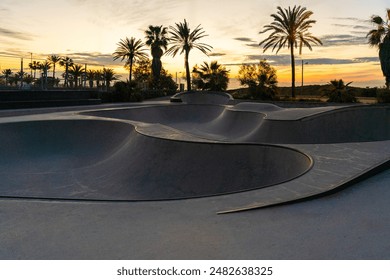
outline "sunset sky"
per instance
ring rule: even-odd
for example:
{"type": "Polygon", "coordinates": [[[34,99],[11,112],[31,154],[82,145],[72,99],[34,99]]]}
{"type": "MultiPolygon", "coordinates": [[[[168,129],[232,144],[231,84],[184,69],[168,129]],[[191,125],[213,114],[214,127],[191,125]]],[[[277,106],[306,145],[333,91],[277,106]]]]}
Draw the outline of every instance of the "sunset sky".
{"type": "MultiPolygon", "coordinates": [[[[20,57],[24,58],[25,72],[32,56],[33,60],[45,59],[49,54],[65,55],[71,57],[75,63],[88,64],[90,68],[103,66],[113,68],[118,73],[126,73],[120,61],[113,61],[112,56],[120,39],[130,37],[144,40],[144,31],[151,25],[171,26],[186,19],[192,28],[200,24],[209,36],[201,41],[214,47],[209,57],[196,50],[190,52],[190,67],[208,61],[216,60],[231,71],[231,78],[235,77],[239,66],[243,63],[255,63],[265,57],[277,70],[280,85],[289,85],[291,74],[289,53],[287,49],[280,51],[278,55],[268,50],[265,54],[257,44],[267,36],[259,33],[265,25],[272,21],[270,14],[275,13],[277,6],[286,7],[296,5],[301,5],[314,12],[312,18],[318,21],[310,31],[324,42],[324,46],[315,46],[311,52],[304,48],[302,57],[297,55],[297,85],[301,83],[301,59],[308,63],[304,68],[304,84],[324,84],[333,79],[342,79],[356,86],[384,86],[384,80],[380,68],[377,49],[367,46],[366,34],[373,26],[368,22],[373,13],[385,17],[386,8],[390,8],[388,0],[372,0],[368,1],[336,0],[321,1],[313,0],[289,1],[283,0],[149,0],[35,0],[0,0],[0,69],[12,68],[16,73],[20,68],[20,57]]],[[[184,73],[184,56],[173,57],[162,56],[163,65],[172,75],[184,73]]]]}

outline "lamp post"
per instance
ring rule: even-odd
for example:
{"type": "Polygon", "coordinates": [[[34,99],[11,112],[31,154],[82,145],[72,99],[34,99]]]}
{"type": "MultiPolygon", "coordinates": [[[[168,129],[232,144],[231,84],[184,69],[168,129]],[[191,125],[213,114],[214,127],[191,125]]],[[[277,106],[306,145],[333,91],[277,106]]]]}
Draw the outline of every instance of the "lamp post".
{"type": "Polygon", "coordinates": [[[304,64],[306,64],[307,66],[308,62],[304,62],[303,58],[302,60],[302,64],[301,71],[302,69],[301,80],[301,95],[303,95],[304,77],[304,64]]]}

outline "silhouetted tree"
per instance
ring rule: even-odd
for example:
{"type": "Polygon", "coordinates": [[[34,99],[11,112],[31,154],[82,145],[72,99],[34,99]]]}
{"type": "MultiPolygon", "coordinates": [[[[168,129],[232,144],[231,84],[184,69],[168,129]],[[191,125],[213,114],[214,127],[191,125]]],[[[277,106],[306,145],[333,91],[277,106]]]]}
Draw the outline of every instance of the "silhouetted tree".
{"type": "Polygon", "coordinates": [[[117,80],[117,77],[113,69],[111,68],[103,68],[102,72],[103,76],[103,78],[105,85],[107,92],[109,88],[112,81],[117,80]]]}
{"type": "Polygon", "coordinates": [[[47,60],[53,64],[53,80],[55,80],[56,66],[56,64],[60,62],[61,61],[61,57],[57,55],[52,55],[48,56],[47,60]]]}
{"type": "Polygon", "coordinates": [[[75,84],[75,87],[78,87],[79,85],[79,81],[81,76],[84,74],[85,70],[83,66],[79,64],[75,64],[71,65],[68,71],[69,71],[69,73],[72,77],[75,84]]]}
{"type": "Polygon", "coordinates": [[[348,87],[352,82],[345,84],[343,80],[341,79],[339,80],[334,80],[330,81],[330,86],[326,91],[324,95],[328,96],[329,97],[328,102],[347,103],[352,103],[357,102],[357,100],[354,95],[352,89],[348,87]]]}
{"type": "Polygon", "coordinates": [[[375,46],[379,48],[379,57],[383,74],[385,76],[387,89],[390,89],[390,9],[387,9],[387,20],[377,15],[373,15],[371,18],[371,22],[378,28],[372,30],[367,34],[369,46],[375,46]]]}
{"type": "Polygon", "coordinates": [[[5,85],[8,85],[9,79],[9,77],[13,74],[11,69],[6,69],[2,71],[3,76],[4,74],[5,81],[5,85]]]}
{"type": "Polygon", "coordinates": [[[212,47],[206,44],[198,42],[201,39],[207,36],[204,30],[198,25],[192,32],[186,20],[182,23],[175,23],[175,26],[170,26],[170,43],[173,45],[166,52],[174,57],[179,51],[181,55],[183,52],[185,56],[185,64],[187,84],[187,90],[190,91],[191,89],[191,80],[189,64],[189,54],[192,49],[195,48],[207,55],[209,51],[211,51],[212,47]]]}
{"type": "Polygon", "coordinates": [[[225,70],[227,69],[216,61],[212,61],[209,65],[206,61],[202,65],[198,67],[197,65],[193,68],[193,72],[195,75],[195,79],[193,79],[193,83],[199,88],[203,90],[222,91],[226,90],[229,82],[229,70],[225,70]]]}
{"type": "Polygon", "coordinates": [[[132,77],[133,63],[140,59],[146,58],[147,56],[145,52],[147,50],[142,48],[146,45],[140,40],[136,40],[133,36],[130,39],[126,37],[125,39],[121,39],[121,41],[117,44],[118,46],[116,50],[113,54],[114,58],[114,60],[121,59],[121,61],[126,60],[125,63],[125,67],[129,67],[129,80],[131,83],[132,77]]]}
{"type": "Polygon", "coordinates": [[[148,30],[145,31],[146,37],[146,45],[151,46],[151,53],[153,58],[152,61],[152,73],[155,83],[157,84],[159,80],[162,67],[161,58],[164,53],[167,49],[169,39],[168,38],[168,32],[166,27],[160,26],[154,26],[150,25],[148,30]]]}
{"type": "Polygon", "coordinates": [[[60,65],[61,66],[65,68],[64,81],[64,86],[67,87],[68,87],[69,70],[69,66],[70,67],[74,64],[72,59],[66,56],[67,57],[61,57],[61,59],[59,63],[60,65]]]}
{"type": "Polygon", "coordinates": [[[245,64],[241,65],[239,70],[238,77],[241,85],[248,85],[250,92],[254,98],[265,99],[274,99],[278,89],[277,84],[278,84],[276,72],[275,68],[270,65],[266,60],[262,60],[257,64],[245,64]]]}
{"type": "Polygon", "coordinates": [[[298,6],[294,6],[293,8],[283,9],[281,7],[277,7],[277,13],[271,15],[273,21],[270,25],[265,25],[263,31],[259,32],[261,34],[270,31],[271,33],[267,38],[259,43],[260,46],[263,45],[263,52],[272,47],[273,52],[276,48],[276,53],[278,53],[280,49],[285,47],[290,48],[292,79],[292,97],[295,98],[295,60],[294,49],[299,47],[299,54],[303,53],[301,49],[305,46],[312,50],[311,44],[322,45],[321,40],[313,36],[309,31],[309,30],[316,21],[309,19],[313,12],[308,10],[304,7],[298,6]]]}

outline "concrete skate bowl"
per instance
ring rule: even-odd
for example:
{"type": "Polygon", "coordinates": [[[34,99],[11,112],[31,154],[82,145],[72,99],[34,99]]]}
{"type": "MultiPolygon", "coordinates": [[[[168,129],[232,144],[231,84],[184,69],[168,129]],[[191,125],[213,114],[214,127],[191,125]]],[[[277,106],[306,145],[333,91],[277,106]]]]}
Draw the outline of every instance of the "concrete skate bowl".
{"type": "Polygon", "coordinates": [[[0,124],[0,175],[2,179],[0,183],[0,197],[79,200],[135,201],[161,200],[200,197],[232,193],[261,188],[291,180],[305,173],[311,166],[311,159],[306,155],[294,149],[270,145],[248,144],[205,143],[177,141],[146,136],[137,132],[131,123],[90,118],[88,119],[60,119],[4,123],[0,124]]]}
{"type": "Polygon", "coordinates": [[[230,107],[215,105],[186,104],[171,106],[152,106],[127,109],[121,109],[94,111],[82,113],[87,115],[126,120],[152,124],[162,124],[199,137],[219,141],[247,143],[300,144],[321,144],[359,142],[381,141],[390,139],[390,109],[386,106],[357,106],[338,108],[321,108],[287,109],[267,104],[246,103],[230,107]]]}

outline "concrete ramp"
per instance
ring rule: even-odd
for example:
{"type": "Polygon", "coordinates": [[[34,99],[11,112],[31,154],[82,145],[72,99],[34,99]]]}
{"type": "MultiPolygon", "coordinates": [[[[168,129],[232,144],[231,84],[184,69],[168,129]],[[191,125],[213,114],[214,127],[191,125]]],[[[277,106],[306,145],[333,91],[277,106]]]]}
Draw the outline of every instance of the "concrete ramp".
{"type": "Polygon", "coordinates": [[[312,167],[310,158],[297,150],[270,145],[246,144],[203,143],[176,141],[145,136],[138,133],[130,123],[115,121],[80,119],[64,120],[30,121],[0,124],[0,175],[2,179],[0,185],[0,197],[13,197],[63,199],[108,200],[153,200],[187,198],[217,195],[251,190],[285,182],[303,174],[312,167]]]}
{"type": "Polygon", "coordinates": [[[230,107],[211,105],[193,105],[159,106],[133,109],[107,110],[84,113],[88,115],[117,119],[137,121],[147,123],[159,123],[196,136],[214,140],[232,142],[288,144],[321,144],[355,142],[381,141],[390,139],[390,109],[386,106],[356,106],[340,108],[331,107],[315,108],[284,109],[273,105],[265,104],[245,103],[230,107]]]}

